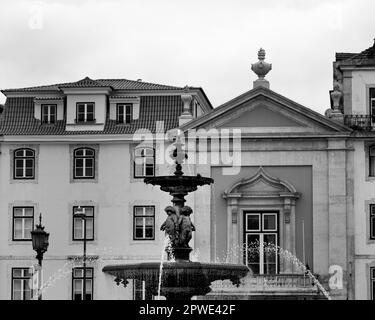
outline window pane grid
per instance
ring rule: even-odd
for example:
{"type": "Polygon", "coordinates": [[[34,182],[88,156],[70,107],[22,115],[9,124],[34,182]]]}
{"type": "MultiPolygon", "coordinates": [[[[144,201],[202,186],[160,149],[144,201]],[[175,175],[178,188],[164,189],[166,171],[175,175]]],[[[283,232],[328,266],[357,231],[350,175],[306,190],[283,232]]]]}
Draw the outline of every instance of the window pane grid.
{"type": "Polygon", "coordinates": [[[369,91],[370,99],[369,104],[370,102],[370,106],[371,118],[373,124],[375,121],[375,88],[370,88],[369,91]]]}
{"type": "Polygon", "coordinates": [[[375,205],[370,205],[370,219],[369,224],[370,222],[370,239],[375,239],[375,205]]]}
{"type": "Polygon", "coordinates": [[[375,267],[371,267],[373,268],[370,268],[370,278],[371,294],[371,300],[375,300],[375,267]]]}
{"type": "Polygon", "coordinates": [[[245,235],[246,248],[244,257],[246,266],[247,264],[254,274],[276,274],[278,271],[278,256],[273,247],[278,245],[278,232],[277,213],[264,212],[258,213],[247,213],[244,214],[246,223],[245,226],[246,237],[245,235]]]}
{"type": "Polygon", "coordinates": [[[125,123],[127,124],[131,122],[132,118],[132,109],[133,105],[128,103],[126,104],[117,104],[116,119],[118,124],[119,123],[125,123]]]}
{"type": "Polygon", "coordinates": [[[55,105],[42,105],[42,122],[45,123],[52,124],[56,122],[56,113],[57,106],[55,105]]]}
{"type": "Polygon", "coordinates": [[[87,148],[82,148],[74,151],[74,178],[94,178],[95,176],[95,151],[91,149],[87,148]]]}
{"type": "MultiPolygon", "coordinates": [[[[369,176],[375,176],[375,146],[373,146],[369,148],[369,176]]],[[[374,112],[373,115],[375,115],[374,112]]]]}
{"type": "Polygon", "coordinates": [[[80,122],[84,122],[93,121],[94,119],[94,103],[77,103],[77,121],[80,122]]]}
{"type": "Polygon", "coordinates": [[[261,224],[260,218],[260,214],[247,214],[246,225],[246,231],[260,231],[260,222],[261,224]]]}
{"type": "Polygon", "coordinates": [[[13,268],[12,271],[12,300],[30,300],[32,296],[32,292],[33,288],[31,287],[30,286],[32,274],[30,272],[28,268],[13,268]]]}
{"type": "Polygon", "coordinates": [[[30,207],[13,207],[13,240],[31,240],[31,231],[33,230],[34,218],[34,208],[30,207]]]}
{"type": "Polygon", "coordinates": [[[84,240],[84,226],[86,229],[86,240],[94,240],[94,207],[83,206],[81,207],[73,207],[73,240],[78,240],[80,241],[84,240]],[[85,223],[83,219],[79,217],[75,217],[75,216],[78,212],[83,212],[86,216],[85,221],[85,223]]]}
{"type": "MultiPolygon", "coordinates": [[[[83,280],[84,272],[83,268],[74,268],[72,272],[72,284],[73,282],[72,291],[72,299],[75,300],[82,300],[83,298],[83,280]]],[[[92,300],[93,298],[93,268],[86,268],[86,300],[92,300]]]]}
{"type": "Polygon", "coordinates": [[[34,165],[35,155],[33,150],[26,149],[22,149],[20,150],[16,150],[14,153],[14,178],[17,179],[30,179],[34,178],[34,165]]]}
{"type": "Polygon", "coordinates": [[[155,169],[154,158],[154,149],[150,148],[139,148],[135,149],[135,159],[134,164],[135,168],[134,173],[135,173],[135,177],[141,177],[154,176],[155,172],[154,167],[155,169]]]}
{"type": "Polygon", "coordinates": [[[152,240],[154,239],[155,217],[155,208],[152,206],[134,206],[134,234],[133,239],[138,240],[147,239],[152,240]]]}

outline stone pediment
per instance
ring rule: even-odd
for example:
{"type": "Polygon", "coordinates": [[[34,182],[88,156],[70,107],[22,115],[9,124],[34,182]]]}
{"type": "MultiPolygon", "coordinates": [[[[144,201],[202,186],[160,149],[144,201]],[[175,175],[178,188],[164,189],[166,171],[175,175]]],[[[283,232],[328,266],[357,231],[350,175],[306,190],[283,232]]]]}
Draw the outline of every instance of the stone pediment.
{"type": "Polygon", "coordinates": [[[304,123],[300,121],[291,115],[272,106],[265,104],[260,103],[253,106],[244,107],[235,112],[231,116],[226,119],[222,119],[221,123],[219,123],[219,127],[245,128],[250,127],[303,127],[304,123]]]}
{"type": "Polygon", "coordinates": [[[287,190],[283,186],[279,185],[272,185],[260,178],[256,183],[252,184],[246,183],[248,184],[242,184],[237,187],[233,192],[240,193],[251,193],[257,192],[255,193],[264,192],[286,192],[287,190]]]}
{"type": "Polygon", "coordinates": [[[297,198],[299,197],[299,194],[293,185],[286,181],[276,178],[267,173],[261,166],[256,173],[252,176],[246,179],[243,179],[233,185],[223,193],[224,198],[248,197],[265,196],[269,197],[272,196],[278,196],[297,198]]]}
{"type": "Polygon", "coordinates": [[[233,99],[196,119],[189,122],[180,127],[181,130],[186,131],[190,129],[233,128],[240,128],[243,133],[268,133],[280,135],[280,133],[309,134],[326,134],[333,135],[345,132],[349,134],[351,130],[347,127],[324,116],[314,111],[280,95],[273,91],[262,87],[259,87],[249,91],[244,94],[233,99]]]}

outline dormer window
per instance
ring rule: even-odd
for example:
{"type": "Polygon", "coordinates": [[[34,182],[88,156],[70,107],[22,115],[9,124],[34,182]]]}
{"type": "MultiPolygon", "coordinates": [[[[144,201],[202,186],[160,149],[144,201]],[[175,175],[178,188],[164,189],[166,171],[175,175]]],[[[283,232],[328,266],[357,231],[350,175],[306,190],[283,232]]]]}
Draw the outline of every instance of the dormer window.
{"type": "Polygon", "coordinates": [[[116,117],[117,123],[122,124],[127,124],[131,122],[132,117],[132,113],[133,105],[130,103],[120,103],[122,104],[117,104],[116,113],[116,117]]]}
{"type": "Polygon", "coordinates": [[[95,121],[94,114],[94,110],[95,104],[93,103],[77,103],[76,118],[76,122],[93,122],[95,121]]]}
{"type": "Polygon", "coordinates": [[[42,112],[41,116],[42,124],[54,124],[56,123],[57,109],[57,105],[55,104],[44,104],[42,105],[41,106],[41,112],[42,112]]]}

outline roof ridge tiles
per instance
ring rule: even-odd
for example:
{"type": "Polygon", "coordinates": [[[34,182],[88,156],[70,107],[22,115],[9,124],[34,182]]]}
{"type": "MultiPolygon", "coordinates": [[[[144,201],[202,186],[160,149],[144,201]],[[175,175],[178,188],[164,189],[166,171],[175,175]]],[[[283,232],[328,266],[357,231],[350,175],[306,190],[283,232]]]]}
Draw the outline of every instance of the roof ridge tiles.
{"type": "MultiPolygon", "coordinates": [[[[115,90],[177,90],[181,90],[184,88],[180,87],[149,82],[139,81],[121,78],[117,79],[97,79],[95,80],[88,77],[84,78],[75,82],[70,82],[48,85],[36,86],[30,87],[3,89],[2,92],[27,92],[50,91],[58,91],[62,88],[66,88],[75,87],[79,88],[90,87],[111,87],[115,90]]],[[[194,86],[189,88],[195,88],[194,86]]]]}

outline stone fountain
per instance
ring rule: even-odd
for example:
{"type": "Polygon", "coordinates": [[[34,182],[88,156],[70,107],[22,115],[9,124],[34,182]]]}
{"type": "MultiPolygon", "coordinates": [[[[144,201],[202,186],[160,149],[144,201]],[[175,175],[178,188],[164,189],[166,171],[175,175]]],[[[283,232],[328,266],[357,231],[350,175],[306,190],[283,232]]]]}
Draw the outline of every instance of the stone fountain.
{"type": "Polygon", "coordinates": [[[165,296],[167,300],[187,300],[194,296],[205,295],[211,291],[210,285],[213,281],[229,279],[234,285],[239,285],[241,280],[248,272],[248,268],[244,265],[192,262],[189,257],[192,249],[189,245],[195,227],[189,218],[193,211],[189,206],[185,206],[185,196],[197,190],[198,186],[209,185],[213,183],[213,179],[199,175],[193,176],[185,176],[182,170],[183,161],[187,158],[187,154],[183,151],[182,144],[178,136],[174,144],[175,148],[171,156],[174,160],[176,167],[174,174],[170,176],[158,176],[145,178],[144,183],[159,186],[162,191],[167,192],[171,195],[173,206],[166,207],[165,211],[168,215],[166,221],[162,224],[161,229],[169,239],[169,246],[166,248],[168,259],[160,269],[160,262],[148,262],[131,264],[109,265],[104,267],[102,271],[115,276],[115,281],[118,285],[122,284],[126,287],[130,279],[145,281],[147,290],[151,290],[151,294],[165,296]]]}

